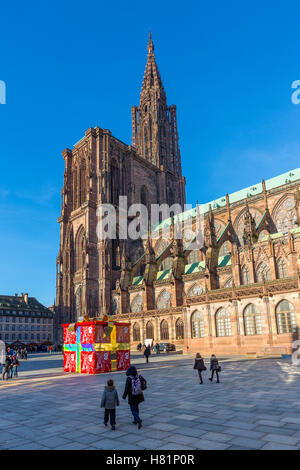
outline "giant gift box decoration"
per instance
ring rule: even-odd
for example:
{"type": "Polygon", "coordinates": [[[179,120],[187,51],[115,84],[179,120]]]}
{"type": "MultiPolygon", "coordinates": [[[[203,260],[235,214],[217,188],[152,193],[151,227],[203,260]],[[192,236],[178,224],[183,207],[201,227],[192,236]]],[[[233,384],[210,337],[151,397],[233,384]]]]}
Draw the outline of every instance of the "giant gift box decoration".
{"type": "Polygon", "coordinates": [[[103,320],[81,321],[70,324],[63,324],[64,332],[64,371],[90,374],[94,374],[120,370],[127,370],[130,365],[130,324],[117,322],[107,318],[103,320]]]}

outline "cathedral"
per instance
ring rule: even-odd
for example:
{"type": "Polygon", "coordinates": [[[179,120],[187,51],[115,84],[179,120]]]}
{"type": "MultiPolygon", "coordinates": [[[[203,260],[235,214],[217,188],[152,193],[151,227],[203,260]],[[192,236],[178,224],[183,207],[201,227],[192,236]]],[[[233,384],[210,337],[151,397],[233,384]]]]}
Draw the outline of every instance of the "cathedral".
{"type": "MultiPolygon", "coordinates": [[[[61,342],[61,323],[74,322],[80,317],[87,316],[91,318],[105,314],[114,314],[117,320],[131,322],[131,339],[133,347],[146,339],[173,343],[185,352],[264,355],[289,353],[292,349],[292,343],[299,338],[300,308],[300,168],[275,177],[202,205],[203,229],[203,245],[198,248],[175,236],[177,224],[172,215],[149,230],[147,240],[97,239],[97,206],[107,203],[114,205],[118,211],[119,196],[127,196],[127,204],[141,203],[150,208],[152,204],[185,204],[185,179],[182,175],[176,112],[176,106],[167,104],[167,99],[155,58],[153,40],[149,36],[147,61],[140,96],[139,106],[132,107],[132,142],[130,146],[113,137],[110,131],[97,127],[88,129],[82,139],[74,147],[63,151],[65,166],[60,219],[60,247],[57,259],[56,320],[61,342]]],[[[188,217],[195,232],[201,211],[198,206],[177,216],[177,221],[188,217]]]]}

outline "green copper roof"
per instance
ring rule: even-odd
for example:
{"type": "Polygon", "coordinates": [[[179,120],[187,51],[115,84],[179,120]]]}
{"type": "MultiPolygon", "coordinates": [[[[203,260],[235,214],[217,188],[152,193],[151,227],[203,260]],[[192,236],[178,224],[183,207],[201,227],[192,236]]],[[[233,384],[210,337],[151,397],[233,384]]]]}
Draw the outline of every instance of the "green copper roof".
{"type": "Polygon", "coordinates": [[[185,274],[188,274],[200,272],[204,270],[205,268],[205,262],[203,261],[199,262],[198,262],[186,265],[185,268],[185,274]]]}
{"type": "Polygon", "coordinates": [[[137,286],[141,284],[143,280],[143,276],[135,276],[137,277],[133,277],[132,285],[135,286],[137,286]]]}
{"type": "Polygon", "coordinates": [[[157,274],[157,280],[166,280],[170,278],[171,274],[171,269],[165,269],[167,270],[159,271],[157,274]]]}
{"type": "Polygon", "coordinates": [[[222,267],[231,265],[231,258],[230,254],[227,254],[218,258],[218,267],[222,267]]]}
{"type": "MultiPolygon", "coordinates": [[[[300,179],[300,168],[298,168],[282,174],[278,176],[265,180],[266,190],[270,190],[286,184],[292,183],[300,179]]],[[[260,182],[251,186],[229,194],[229,201],[231,204],[242,200],[252,196],[258,195],[262,193],[262,182],[260,182]]],[[[227,206],[226,205],[226,197],[224,196],[199,206],[200,213],[208,213],[210,205],[213,210],[227,206]]],[[[197,210],[195,207],[178,215],[176,215],[174,221],[183,221],[191,217],[196,216],[197,210]]],[[[171,223],[171,218],[170,218],[164,220],[155,227],[153,227],[153,232],[161,228],[169,226],[171,223]]]]}

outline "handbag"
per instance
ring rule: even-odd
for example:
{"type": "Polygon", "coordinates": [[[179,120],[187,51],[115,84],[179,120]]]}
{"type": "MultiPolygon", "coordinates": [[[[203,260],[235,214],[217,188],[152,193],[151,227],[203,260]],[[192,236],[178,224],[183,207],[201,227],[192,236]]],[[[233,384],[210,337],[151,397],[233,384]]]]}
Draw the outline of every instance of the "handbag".
{"type": "Polygon", "coordinates": [[[221,367],[219,364],[216,369],[217,372],[221,372],[221,367]]]}

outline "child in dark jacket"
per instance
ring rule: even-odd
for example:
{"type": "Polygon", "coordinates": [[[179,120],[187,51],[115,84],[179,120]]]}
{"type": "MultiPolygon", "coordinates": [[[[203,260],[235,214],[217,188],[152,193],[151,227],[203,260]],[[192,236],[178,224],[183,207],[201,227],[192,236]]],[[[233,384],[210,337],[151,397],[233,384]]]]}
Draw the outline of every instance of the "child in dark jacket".
{"type": "Polygon", "coordinates": [[[110,417],[111,430],[115,430],[116,420],[116,406],[119,406],[119,400],[117,391],[115,388],[113,379],[109,379],[103,393],[101,403],[101,407],[105,408],[104,421],[104,425],[107,426],[108,421],[110,417]]]}

